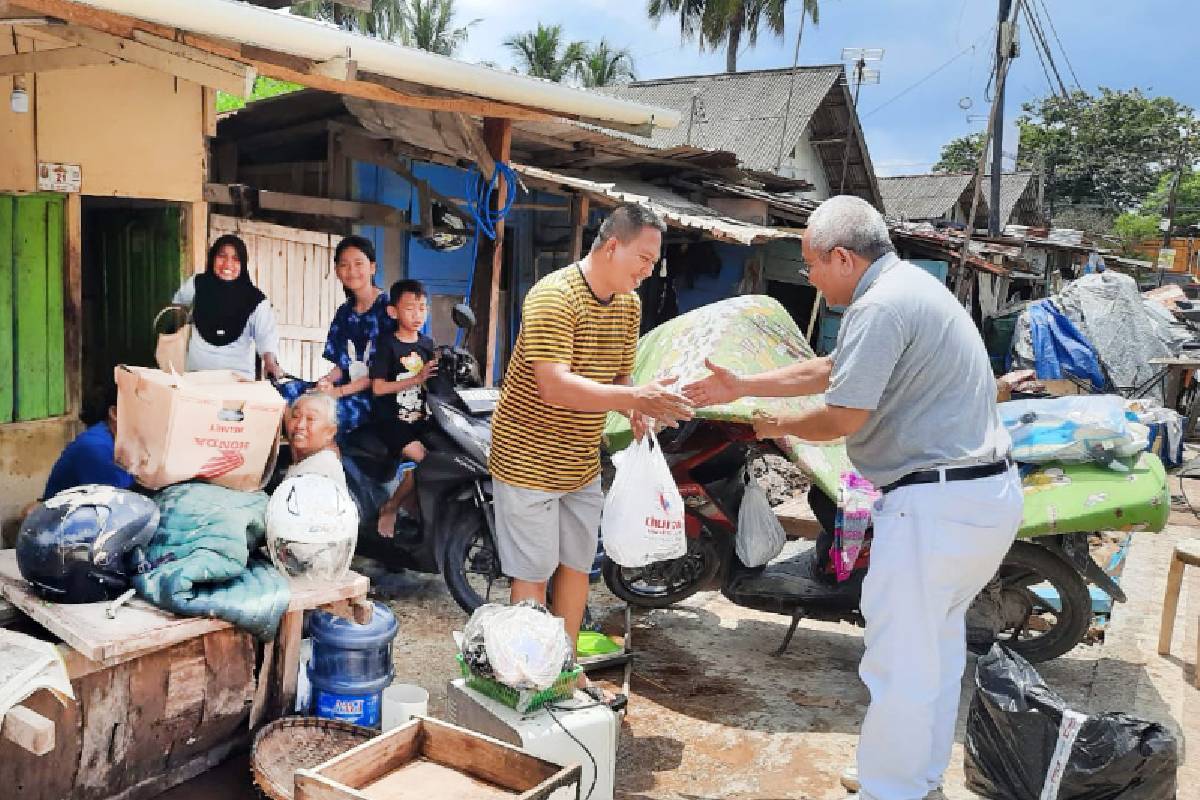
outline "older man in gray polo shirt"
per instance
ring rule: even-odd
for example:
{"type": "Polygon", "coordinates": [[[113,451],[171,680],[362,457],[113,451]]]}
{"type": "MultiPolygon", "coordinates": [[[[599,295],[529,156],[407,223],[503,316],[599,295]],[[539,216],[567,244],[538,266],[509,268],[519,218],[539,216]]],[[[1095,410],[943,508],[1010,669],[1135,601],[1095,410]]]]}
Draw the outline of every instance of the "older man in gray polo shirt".
{"type": "Polygon", "coordinates": [[[862,199],[840,195],[825,202],[811,216],[802,247],[812,282],[833,305],[847,305],[834,354],[751,377],[709,362],[712,375],[685,388],[684,394],[698,406],[726,403],[741,396],[771,397],[825,394],[825,406],[794,417],[764,419],[755,426],[760,439],[790,434],[812,442],[844,439],[853,465],[885,494],[875,508],[871,564],[862,590],[861,609],[866,621],[866,650],[859,671],[872,696],[859,741],[857,779],[868,800],[920,800],[941,795],[942,775],[949,764],[966,655],[964,614],[972,599],[992,577],[1013,540],[1023,511],[1019,477],[1007,458],[1011,443],[996,411],[995,384],[985,347],[968,314],[945,287],[923,270],[896,257],[882,216],[862,199]]]}

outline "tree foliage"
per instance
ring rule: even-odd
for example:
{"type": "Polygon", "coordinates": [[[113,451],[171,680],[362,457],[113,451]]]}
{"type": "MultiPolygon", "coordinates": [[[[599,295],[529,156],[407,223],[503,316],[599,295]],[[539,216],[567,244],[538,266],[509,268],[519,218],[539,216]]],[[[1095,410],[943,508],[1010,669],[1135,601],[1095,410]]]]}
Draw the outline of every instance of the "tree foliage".
{"type": "Polygon", "coordinates": [[[517,57],[519,70],[532,76],[560,82],[578,72],[587,55],[587,43],[580,41],[565,42],[561,25],[545,25],[539,22],[536,30],[523,32],[506,38],[502,44],[517,57]]]}
{"type": "MultiPolygon", "coordinates": [[[[696,38],[701,51],[726,48],[726,72],[737,72],[737,60],[744,43],[748,47],[756,47],[761,26],[777,37],[783,37],[787,0],[649,0],[646,13],[656,24],[666,18],[678,18],[681,37],[685,42],[696,38]]],[[[807,16],[815,25],[819,23],[819,0],[802,0],[802,16],[807,16]]]]}
{"type": "Polygon", "coordinates": [[[217,112],[221,113],[243,108],[247,103],[269,98],[303,89],[302,85],[260,76],[256,78],[254,88],[250,97],[245,99],[218,91],[216,100],[217,112]]]}
{"type": "MultiPolygon", "coordinates": [[[[1173,227],[1175,231],[1183,232],[1200,225],[1200,172],[1188,169],[1181,174],[1176,199],[1176,208],[1173,220],[1173,227]]],[[[1165,217],[1168,209],[1171,187],[1174,181],[1174,173],[1161,176],[1159,184],[1145,199],[1142,204],[1143,213],[1165,217]]]]}
{"type": "Polygon", "coordinates": [[[1021,166],[1042,170],[1046,176],[1047,200],[1052,209],[1063,204],[1091,206],[1121,211],[1133,208],[1160,184],[1163,175],[1174,169],[1178,156],[1189,164],[1196,158],[1197,122],[1192,109],[1168,97],[1148,97],[1138,89],[1114,90],[1101,87],[1097,96],[1078,89],[1066,98],[1054,95],[1026,104],[1019,119],[1021,166]]]}
{"type": "Polygon", "coordinates": [[[603,37],[598,44],[588,49],[584,58],[577,68],[578,75],[583,85],[590,88],[606,86],[633,80],[635,75],[632,57],[627,49],[622,49],[611,47],[603,37]]]}
{"type": "Polygon", "coordinates": [[[479,23],[481,19],[475,19],[455,28],[456,5],[455,0],[402,0],[401,18],[403,23],[401,38],[404,44],[446,56],[453,56],[468,39],[470,28],[479,23]]]}
{"type": "Polygon", "coordinates": [[[983,149],[985,132],[978,132],[954,139],[943,146],[938,162],[933,166],[933,173],[948,173],[975,172],[983,149]]]}
{"type": "Polygon", "coordinates": [[[1126,212],[1117,217],[1113,225],[1113,233],[1124,256],[1134,256],[1139,246],[1147,240],[1154,238],[1158,232],[1158,216],[1126,212]]]}
{"type": "Polygon", "coordinates": [[[404,11],[407,4],[407,0],[372,0],[371,11],[359,11],[328,0],[302,0],[291,7],[291,13],[331,23],[345,30],[364,34],[391,41],[401,40],[404,30],[404,11]]]}

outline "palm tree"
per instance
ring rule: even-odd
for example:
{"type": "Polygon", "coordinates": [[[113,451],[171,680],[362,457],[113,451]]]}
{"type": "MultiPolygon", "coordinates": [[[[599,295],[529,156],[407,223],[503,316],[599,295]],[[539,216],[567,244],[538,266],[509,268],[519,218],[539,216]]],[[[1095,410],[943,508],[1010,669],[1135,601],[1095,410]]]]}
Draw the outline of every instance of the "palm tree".
{"type": "Polygon", "coordinates": [[[503,43],[518,59],[520,68],[527,74],[560,82],[578,69],[586,54],[586,43],[579,41],[573,41],[564,45],[561,25],[546,26],[539,22],[536,30],[526,32],[506,38],[503,43]]]}
{"type": "Polygon", "coordinates": [[[452,28],[456,11],[456,0],[402,0],[401,12],[404,28],[403,41],[407,45],[451,57],[467,40],[470,28],[482,20],[477,18],[460,27],[452,28]]]}
{"type": "Polygon", "coordinates": [[[358,11],[328,0],[306,0],[292,4],[291,13],[332,23],[343,29],[393,41],[401,39],[404,33],[404,9],[407,4],[406,0],[371,0],[371,11],[358,11]]]}
{"type": "MultiPolygon", "coordinates": [[[[736,72],[738,54],[744,37],[749,47],[756,47],[760,24],[765,22],[768,29],[777,36],[782,36],[784,29],[784,12],[788,0],[648,0],[647,13],[656,22],[671,16],[679,16],[681,37],[686,41],[694,37],[698,39],[701,50],[714,49],[724,44],[726,50],[726,72],[736,72]]],[[[819,0],[802,0],[802,15],[812,20],[814,25],[819,24],[819,0]]]]}
{"type": "Polygon", "coordinates": [[[592,88],[606,86],[635,79],[632,57],[628,50],[612,48],[603,37],[598,44],[587,51],[583,60],[577,68],[580,79],[585,87],[592,88]]]}

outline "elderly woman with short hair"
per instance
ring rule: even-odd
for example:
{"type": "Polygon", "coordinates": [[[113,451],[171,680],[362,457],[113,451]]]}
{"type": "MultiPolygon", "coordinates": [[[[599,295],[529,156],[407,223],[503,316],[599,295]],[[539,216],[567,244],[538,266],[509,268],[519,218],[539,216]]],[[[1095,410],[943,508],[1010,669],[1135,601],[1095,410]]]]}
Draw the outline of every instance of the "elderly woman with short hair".
{"type": "Polygon", "coordinates": [[[346,481],[335,439],[338,431],[338,404],[331,396],[321,393],[311,393],[299,397],[285,412],[284,424],[292,454],[292,464],[285,473],[285,479],[304,474],[318,474],[331,478],[345,489],[346,481]]]}

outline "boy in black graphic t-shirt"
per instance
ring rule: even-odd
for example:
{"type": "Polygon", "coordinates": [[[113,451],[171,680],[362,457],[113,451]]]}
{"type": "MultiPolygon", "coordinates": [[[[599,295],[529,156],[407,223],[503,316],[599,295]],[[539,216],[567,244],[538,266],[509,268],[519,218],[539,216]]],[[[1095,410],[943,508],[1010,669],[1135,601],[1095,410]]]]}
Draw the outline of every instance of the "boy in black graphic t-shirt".
{"type": "MultiPolygon", "coordinates": [[[[388,314],[398,322],[395,334],[383,334],[376,341],[369,370],[375,402],[376,428],[392,455],[403,455],[408,461],[419,462],[425,457],[425,450],[419,439],[424,424],[425,384],[436,372],[436,346],[432,339],[420,333],[428,314],[427,292],[419,281],[402,279],[392,286],[389,297],[388,314]]],[[[409,472],[395,494],[381,508],[379,516],[379,533],[387,537],[393,536],[397,511],[412,491],[412,478],[409,472]]]]}

